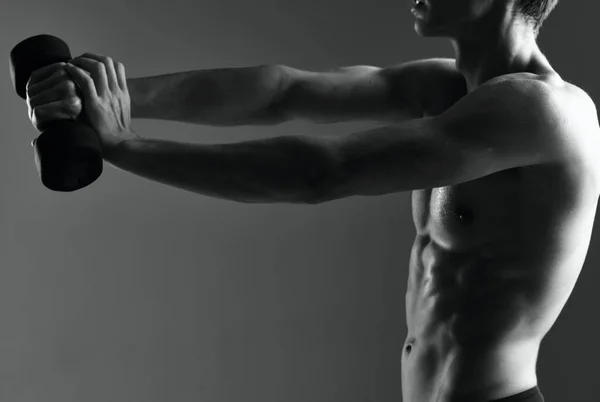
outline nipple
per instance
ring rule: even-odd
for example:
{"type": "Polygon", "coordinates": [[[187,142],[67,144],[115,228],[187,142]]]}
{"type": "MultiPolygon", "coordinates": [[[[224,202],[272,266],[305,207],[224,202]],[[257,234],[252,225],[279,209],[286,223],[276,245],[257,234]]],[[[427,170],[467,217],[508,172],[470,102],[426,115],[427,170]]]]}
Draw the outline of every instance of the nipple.
{"type": "Polygon", "coordinates": [[[464,206],[460,206],[455,209],[455,214],[460,222],[465,223],[463,224],[468,224],[472,223],[474,219],[473,212],[470,208],[464,206]]]}

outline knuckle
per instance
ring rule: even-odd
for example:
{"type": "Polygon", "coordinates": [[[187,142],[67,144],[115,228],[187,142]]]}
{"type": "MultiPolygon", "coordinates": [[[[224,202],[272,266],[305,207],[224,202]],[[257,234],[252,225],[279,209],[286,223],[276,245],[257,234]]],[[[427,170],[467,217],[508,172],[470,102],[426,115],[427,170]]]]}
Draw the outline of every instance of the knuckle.
{"type": "Polygon", "coordinates": [[[80,106],[70,104],[66,104],[61,107],[61,115],[65,116],[68,118],[77,118],[80,114],[82,110],[80,106]]]}
{"type": "Polygon", "coordinates": [[[26,84],[26,91],[28,94],[31,87],[34,83],[34,77],[35,76],[31,75],[26,84]]]}
{"type": "Polygon", "coordinates": [[[54,74],[51,76],[61,77],[68,76],[68,74],[65,67],[62,68],[57,70],[56,70],[54,74]]]}
{"type": "Polygon", "coordinates": [[[112,61],[111,57],[103,55],[92,53],[84,53],[83,57],[84,56],[86,56],[91,59],[97,63],[104,64],[112,63],[112,61]]]}
{"type": "Polygon", "coordinates": [[[27,103],[30,107],[34,108],[42,104],[42,98],[45,96],[39,96],[39,94],[31,97],[28,97],[27,103]]]}
{"type": "Polygon", "coordinates": [[[95,62],[93,67],[92,67],[96,73],[101,73],[105,71],[106,69],[105,65],[102,63],[97,62],[96,64],[95,62]]]}
{"type": "Polygon", "coordinates": [[[39,122],[43,120],[43,113],[42,108],[38,107],[34,107],[32,111],[32,119],[33,119],[39,122]]]}
{"type": "Polygon", "coordinates": [[[81,99],[77,96],[72,96],[68,98],[66,102],[70,109],[74,110],[79,109],[81,109],[82,104],[81,99]]]}
{"type": "Polygon", "coordinates": [[[76,93],[77,87],[73,80],[68,80],[64,81],[63,84],[64,89],[67,95],[71,95],[76,93]]]}
{"type": "Polygon", "coordinates": [[[26,90],[28,90],[39,81],[38,74],[37,76],[35,72],[33,73],[32,73],[27,82],[26,86],[26,90]]]}

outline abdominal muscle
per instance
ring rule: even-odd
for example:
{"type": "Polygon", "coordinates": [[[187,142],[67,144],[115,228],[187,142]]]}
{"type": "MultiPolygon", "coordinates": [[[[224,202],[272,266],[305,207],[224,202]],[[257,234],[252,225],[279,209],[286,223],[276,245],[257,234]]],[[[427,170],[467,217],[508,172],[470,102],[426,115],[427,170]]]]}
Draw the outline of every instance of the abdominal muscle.
{"type": "MultiPolygon", "coordinates": [[[[556,320],[569,297],[580,273],[589,247],[600,189],[600,163],[594,153],[600,146],[595,110],[590,123],[583,115],[581,129],[566,153],[565,163],[523,167],[500,172],[480,179],[448,187],[413,191],[412,200],[416,237],[411,254],[406,299],[407,336],[402,359],[402,380],[403,402],[485,402],[514,395],[537,385],[536,366],[541,341],[556,320]]],[[[464,94],[456,93],[449,102],[433,102],[423,116],[438,115],[464,94]]],[[[570,104],[579,105],[577,96],[570,104]]],[[[439,92],[453,94],[451,90],[439,92]]]]}
{"type": "Polygon", "coordinates": [[[535,369],[539,344],[534,342],[525,342],[502,346],[481,348],[469,347],[462,348],[458,344],[450,347],[440,345],[437,340],[422,338],[415,344],[410,352],[405,351],[403,362],[403,400],[407,402],[485,402],[511,396],[536,386],[537,380],[535,369]]]}
{"type": "Polygon", "coordinates": [[[471,182],[452,187],[414,191],[413,196],[413,214],[417,235],[412,249],[406,296],[407,335],[402,362],[403,402],[483,402],[511,396],[537,385],[536,366],[540,343],[555,322],[573,289],[584,262],[592,232],[598,194],[582,169],[569,173],[561,167],[532,167],[502,172],[471,182]],[[570,177],[580,177],[576,185],[570,177]]]}
{"type": "Polygon", "coordinates": [[[466,255],[442,256],[443,252],[425,237],[416,242],[426,244],[413,250],[413,254],[431,265],[425,269],[412,268],[406,297],[408,332],[403,355],[402,368],[404,402],[436,402],[469,401],[482,402],[515,394],[535,386],[537,382],[535,366],[541,337],[532,331],[526,319],[526,301],[519,289],[524,289],[527,278],[508,274],[505,279],[498,275],[482,275],[484,271],[498,270],[498,262],[466,255]],[[453,270],[454,275],[438,274],[453,270]]]}
{"type": "Polygon", "coordinates": [[[483,257],[477,253],[450,253],[442,249],[425,236],[418,239],[413,250],[412,266],[406,298],[408,332],[403,355],[402,383],[405,402],[444,402],[473,400],[479,402],[502,398],[534,387],[537,383],[535,366],[542,335],[532,327],[527,317],[528,308],[525,293],[531,275],[520,274],[518,269],[508,260],[503,263],[509,266],[502,269],[502,258],[483,257]]]}

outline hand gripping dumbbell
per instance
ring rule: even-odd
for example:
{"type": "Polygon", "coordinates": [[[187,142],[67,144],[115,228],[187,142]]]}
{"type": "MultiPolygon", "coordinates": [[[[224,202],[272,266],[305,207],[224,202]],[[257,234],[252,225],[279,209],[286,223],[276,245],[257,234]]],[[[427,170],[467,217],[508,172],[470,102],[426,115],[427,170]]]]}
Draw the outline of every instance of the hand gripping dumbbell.
{"type": "MultiPolygon", "coordinates": [[[[61,119],[49,123],[43,132],[33,142],[35,162],[43,185],[50,190],[68,192],[80,189],[92,183],[101,175],[103,168],[102,149],[99,137],[95,130],[79,121],[61,119]]],[[[10,72],[13,85],[20,98],[27,99],[26,86],[32,73],[36,70],[47,65],[68,61],[71,57],[69,48],[65,42],[58,38],[50,35],[43,34],[31,37],[17,44],[10,53],[10,72]]]]}

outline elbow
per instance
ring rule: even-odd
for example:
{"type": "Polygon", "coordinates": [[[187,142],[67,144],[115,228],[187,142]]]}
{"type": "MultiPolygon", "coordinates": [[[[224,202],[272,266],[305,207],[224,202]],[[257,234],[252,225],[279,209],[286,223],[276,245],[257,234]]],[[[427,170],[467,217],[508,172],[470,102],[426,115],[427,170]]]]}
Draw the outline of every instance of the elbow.
{"type": "Polygon", "coordinates": [[[307,204],[315,205],[324,203],[347,197],[353,195],[345,191],[343,186],[344,180],[342,165],[331,154],[324,158],[310,181],[307,200],[307,204]]]}
{"type": "Polygon", "coordinates": [[[308,205],[318,205],[326,202],[333,201],[335,198],[330,197],[328,194],[314,192],[308,197],[303,198],[303,199],[302,203],[308,205]]]}
{"type": "Polygon", "coordinates": [[[346,196],[341,192],[344,181],[342,171],[343,164],[338,156],[336,142],[326,138],[319,138],[298,135],[281,137],[278,140],[283,148],[279,148],[279,154],[284,155],[287,167],[283,169],[284,174],[278,175],[278,186],[285,189],[286,199],[295,203],[315,205],[334,200],[346,196]]]}
{"type": "Polygon", "coordinates": [[[327,184],[326,173],[320,171],[316,174],[316,169],[313,169],[313,172],[303,186],[302,190],[294,196],[294,203],[309,205],[317,205],[331,200],[331,190],[327,184]]]}
{"type": "Polygon", "coordinates": [[[271,96],[265,109],[265,114],[270,121],[271,124],[277,124],[285,122],[289,120],[286,108],[286,103],[285,101],[288,95],[291,84],[291,80],[286,66],[277,64],[269,64],[261,66],[264,73],[264,77],[265,86],[270,88],[271,96]]]}

